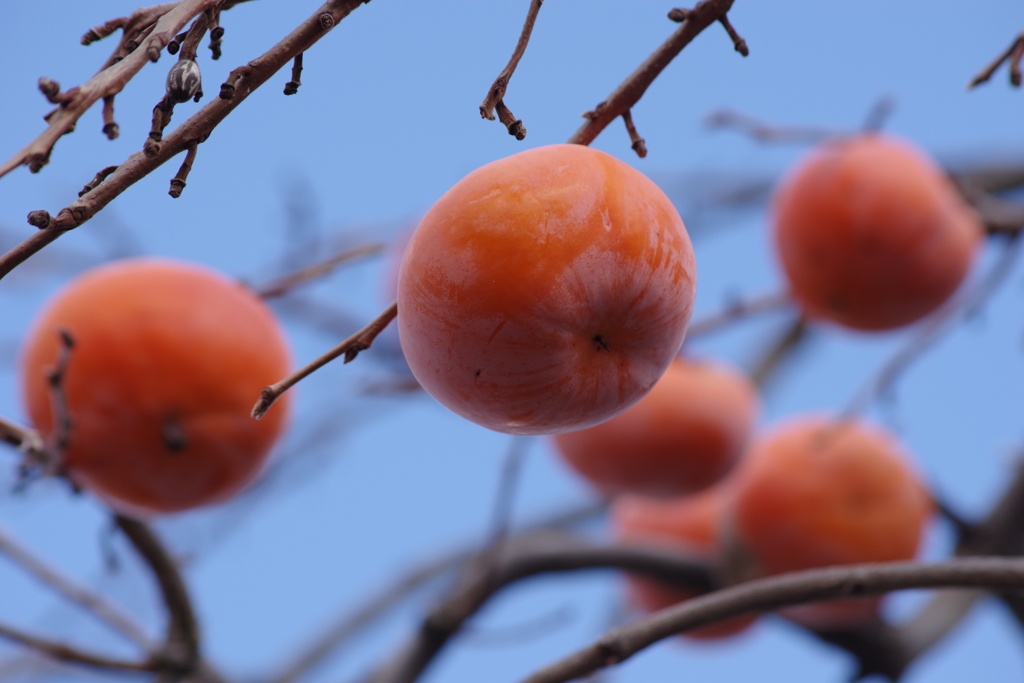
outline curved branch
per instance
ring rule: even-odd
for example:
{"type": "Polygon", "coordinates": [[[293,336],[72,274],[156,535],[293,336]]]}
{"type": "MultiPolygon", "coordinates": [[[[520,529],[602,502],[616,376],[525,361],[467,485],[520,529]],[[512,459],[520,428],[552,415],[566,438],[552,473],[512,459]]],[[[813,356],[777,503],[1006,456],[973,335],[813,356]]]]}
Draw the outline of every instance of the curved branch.
{"type": "Polygon", "coordinates": [[[508,63],[491,86],[485,99],[478,109],[483,119],[494,120],[494,111],[497,107],[500,122],[505,125],[509,134],[514,136],[519,140],[524,139],[527,132],[521,120],[515,118],[511,111],[505,106],[503,100],[508,84],[526,49],[539,12],[544,0],[531,0],[527,16],[515,49],[508,63]]]}
{"type": "Polygon", "coordinates": [[[546,533],[520,538],[506,543],[502,550],[502,561],[497,569],[479,562],[469,564],[472,570],[466,574],[457,589],[428,614],[417,633],[388,662],[369,677],[365,683],[410,683],[417,678],[469,618],[494,594],[506,585],[536,574],[602,568],[617,568],[636,572],[701,591],[708,591],[713,587],[712,571],[706,562],[677,553],[640,546],[595,547],[567,534],[546,533]]]}
{"type": "Polygon", "coordinates": [[[702,596],[658,612],[612,631],[591,645],[525,679],[522,683],[564,683],[621,662],[647,647],[667,637],[744,614],[771,611],[798,604],[854,596],[874,596],[898,590],[929,588],[981,588],[1010,591],[1024,589],[1024,559],[971,557],[930,565],[913,562],[866,564],[805,571],[752,581],[702,596]]]}
{"type": "Polygon", "coordinates": [[[35,636],[30,635],[11,627],[0,624],[0,637],[8,639],[38,652],[50,658],[60,661],[72,663],[105,670],[136,671],[156,671],[159,665],[153,660],[137,662],[118,660],[76,649],[61,643],[51,641],[35,636]]]}

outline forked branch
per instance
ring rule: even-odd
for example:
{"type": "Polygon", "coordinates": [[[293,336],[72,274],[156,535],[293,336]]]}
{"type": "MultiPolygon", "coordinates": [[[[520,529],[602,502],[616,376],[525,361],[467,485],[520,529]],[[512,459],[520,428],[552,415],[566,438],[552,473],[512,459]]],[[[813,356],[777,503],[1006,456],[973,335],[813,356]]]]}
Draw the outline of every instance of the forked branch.
{"type": "Polygon", "coordinates": [[[1022,84],[1021,62],[1024,57],[1024,31],[1013,40],[1008,48],[991,63],[977,74],[969,83],[967,87],[971,89],[989,80],[1004,62],[1010,61],[1010,83],[1017,88],[1022,84]]]}
{"type": "Polygon", "coordinates": [[[616,118],[623,115],[633,108],[656,78],[679,53],[699,34],[710,25],[721,20],[732,7],[734,0],[702,0],[691,10],[685,11],[680,27],[660,46],[601,103],[583,115],[588,120],[569,138],[569,143],[588,145],[616,118]]]}
{"type": "Polygon", "coordinates": [[[527,132],[521,120],[517,119],[503,102],[504,97],[510,80],[526,50],[536,20],[544,0],[531,0],[527,16],[518,41],[513,53],[508,63],[498,76],[491,86],[479,110],[482,117],[488,120],[494,120],[494,113],[497,109],[499,121],[506,126],[509,134],[514,136],[519,140],[523,140],[527,132]]]}

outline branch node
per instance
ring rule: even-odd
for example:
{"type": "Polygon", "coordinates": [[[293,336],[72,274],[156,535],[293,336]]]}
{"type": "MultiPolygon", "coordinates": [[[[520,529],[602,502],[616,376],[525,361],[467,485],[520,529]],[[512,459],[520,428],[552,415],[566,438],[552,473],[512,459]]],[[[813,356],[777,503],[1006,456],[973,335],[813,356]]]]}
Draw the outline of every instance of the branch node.
{"type": "Polygon", "coordinates": [[[197,152],[198,142],[193,142],[188,145],[185,158],[175,177],[170,182],[169,195],[173,198],[179,198],[185,186],[188,175],[191,170],[197,152]]]}
{"type": "Polygon", "coordinates": [[[37,210],[29,213],[27,219],[29,224],[41,230],[48,228],[52,222],[52,216],[45,210],[37,210]]]}
{"type": "Polygon", "coordinates": [[[115,140],[119,135],[119,127],[114,118],[114,96],[112,95],[104,98],[104,103],[102,112],[104,125],[102,130],[109,140],[115,140]]]}
{"type": "Polygon", "coordinates": [[[518,140],[522,140],[526,137],[527,131],[521,120],[516,118],[514,114],[507,107],[502,100],[498,100],[495,105],[496,112],[501,123],[505,125],[509,134],[513,136],[518,140]]]}
{"type": "Polygon", "coordinates": [[[632,143],[631,147],[641,159],[647,157],[647,149],[645,145],[645,140],[640,136],[635,127],[631,114],[631,110],[626,110],[622,115],[624,123],[632,143]]]}
{"type": "Polygon", "coordinates": [[[296,94],[301,84],[300,78],[303,67],[303,57],[304,53],[301,52],[295,56],[292,69],[291,80],[285,84],[284,91],[284,95],[292,95],[296,94]]]}
{"type": "Polygon", "coordinates": [[[115,165],[106,167],[98,172],[90,182],[86,184],[78,194],[79,198],[83,196],[94,189],[106,179],[110,175],[119,167],[115,165]]]}
{"type": "Polygon", "coordinates": [[[328,12],[322,13],[319,18],[319,24],[322,30],[326,31],[332,29],[335,24],[335,20],[332,14],[328,12]]]}
{"type": "Polygon", "coordinates": [[[46,77],[40,77],[38,83],[38,87],[49,103],[56,104],[60,104],[61,102],[59,83],[46,77]]]}
{"type": "Polygon", "coordinates": [[[686,20],[693,11],[685,8],[674,8],[668,12],[668,19],[675,22],[680,23],[686,20]]]}
{"type": "Polygon", "coordinates": [[[731,24],[726,14],[723,14],[719,19],[719,21],[723,26],[733,42],[735,51],[738,52],[745,57],[749,56],[749,50],[745,41],[738,33],[731,24]]]}

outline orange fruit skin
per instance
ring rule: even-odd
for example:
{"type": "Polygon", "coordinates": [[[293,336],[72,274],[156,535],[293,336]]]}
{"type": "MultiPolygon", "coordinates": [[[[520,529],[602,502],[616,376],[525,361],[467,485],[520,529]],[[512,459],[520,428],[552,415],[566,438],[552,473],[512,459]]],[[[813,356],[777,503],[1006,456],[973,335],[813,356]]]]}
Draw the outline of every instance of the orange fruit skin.
{"type": "MultiPolygon", "coordinates": [[[[620,541],[645,543],[685,552],[711,560],[720,552],[719,532],[729,501],[729,493],[725,487],[720,485],[694,495],[668,499],[655,499],[629,495],[620,496],[613,500],[610,512],[615,535],[620,541]]],[[[655,612],[699,595],[634,574],[627,578],[631,602],[644,612],[655,612]]],[[[699,639],[718,639],[739,633],[751,625],[757,616],[741,616],[687,632],[682,636],[699,639]]]]}
{"type": "Polygon", "coordinates": [[[755,388],[744,375],[728,367],[713,363],[676,359],[650,392],[636,404],[606,422],[584,430],[564,433],[554,437],[557,450],[576,471],[607,494],[632,493],[650,496],[676,496],[704,489],[719,480],[730,470],[745,448],[759,412],[759,402],[755,388]]]}
{"type": "Polygon", "coordinates": [[[775,244],[793,293],[809,315],[860,330],[883,330],[907,325],[931,313],[954,292],[967,274],[982,236],[982,226],[941,170],[922,152],[904,141],[877,134],[830,141],[818,146],[782,181],[773,199],[775,244]]]}
{"type": "Polygon", "coordinates": [[[142,516],[180,511],[228,499],[257,475],[287,420],[289,397],[259,422],[248,415],[261,389],[288,374],[290,362],[286,339],[272,312],[259,298],[239,284],[205,268],[169,260],[144,258],[125,260],[95,268],[72,281],[46,305],[24,342],[20,370],[25,404],[32,421],[47,439],[53,439],[55,427],[45,369],[54,367],[59,351],[58,328],[68,329],[75,341],[62,387],[72,422],[65,460],[68,476],[78,485],[97,494],[118,510],[142,516]],[[173,445],[175,433],[185,441],[173,445]]]}
{"type": "MultiPolygon", "coordinates": [[[[821,416],[790,420],[754,442],[735,478],[734,522],[737,535],[765,574],[776,574],[813,568],[859,563],[910,560],[916,555],[924,526],[934,508],[930,497],[896,440],[886,432],[862,422],[840,422],[821,416]]],[[[812,627],[841,627],[863,623],[876,615],[879,598],[832,601],[797,607],[783,612],[794,620],[812,627]]]]}
{"type": "Polygon", "coordinates": [[[483,166],[463,178],[430,209],[412,237],[401,267],[398,291],[398,325],[403,352],[417,380],[437,400],[461,416],[497,431],[518,434],[551,434],[594,425],[622,411],[650,390],[681,346],[694,301],[696,269],[690,240],[674,206],[655,184],[630,166],[604,153],[579,145],[555,145],[529,150],[483,166]]]}

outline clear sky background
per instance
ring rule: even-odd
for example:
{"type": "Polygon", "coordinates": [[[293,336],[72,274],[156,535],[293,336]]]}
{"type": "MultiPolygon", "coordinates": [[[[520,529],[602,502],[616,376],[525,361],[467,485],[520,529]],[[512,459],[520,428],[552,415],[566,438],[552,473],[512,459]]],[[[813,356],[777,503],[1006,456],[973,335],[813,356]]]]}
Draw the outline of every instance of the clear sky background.
{"type": "MultiPolygon", "coordinates": [[[[566,141],[590,110],[675,29],[662,2],[547,1],[505,100],[530,131],[523,143],[511,138],[500,124],[481,120],[476,109],[515,45],[528,2],[376,0],[358,10],[307,53],[300,92],[284,98],[285,69],[249,98],[201,146],[184,194],[176,201],[166,195],[178,158],[132,187],[90,223],[64,237],[0,283],[0,413],[24,419],[14,371],[19,340],[40,304],[74,273],[114,256],[147,253],[202,262],[251,282],[264,282],[302,260],[368,241],[394,239],[467,171],[525,148],[566,141]]],[[[1010,88],[1005,71],[973,93],[963,86],[1024,27],[1024,8],[1009,0],[972,4],[927,0],[843,2],[737,0],[731,19],[752,50],[742,59],[719,26],[705,31],[666,70],[632,112],[650,155],[637,159],[618,120],[593,143],[653,177],[678,204],[696,243],[699,275],[697,315],[719,309],[730,297],[775,291],[782,285],[767,235],[765,206],[699,211],[718,191],[775,177],[803,151],[799,146],[763,146],[735,133],[709,131],[702,121],[711,110],[727,106],[772,121],[855,130],[881,96],[897,102],[887,127],[953,164],[1020,162],[1024,93],[1010,88]]],[[[182,558],[201,615],[207,655],[228,672],[256,682],[346,608],[420,561],[485,536],[508,437],[467,423],[422,394],[382,395],[370,391],[402,375],[394,351],[384,348],[319,372],[299,388],[297,419],[269,477],[237,503],[161,521],[159,527],[182,558]]],[[[983,514],[1004,483],[1022,438],[1023,273],[1018,266],[994,298],[911,367],[892,398],[872,408],[871,416],[898,431],[936,488],[966,514],[983,514]]],[[[599,636],[618,607],[621,584],[611,571],[535,579],[503,592],[441,656],[424,681],[510,683],[599,636]],[[517,626],[555,621],[526,639],[509,636],[517,626]]],[[[44,74],[68,87],[90,77],[114,47],[109,40],[82,48],[78,38],[90,27],[136,9],[131,1],[37,3],[0,0],[0,156],[8,157],[41,131],[49,106],[35,88],[44,74]]],[[[0,453],[0,522],[51,561],[121,600],[159,632],[162,607],[96,501],[48,481],[11,495],[16,455],[0,453]]],[[[31,233],[24,216],[35,208],[57,213],[100,168],[118,163],[142,146],[172,58],[164,55],[117,96],[118,141],[105,140],[98,107],[86,114],[37,176],[22,168],[0,180],[0,245],[6,248],[31,233]]],[[[719,644],[664,642],[610,673],[613,683],[672,680],[842,681],[852,662],[778,619],[768,618],[740,637],[719,644]]],[[[826,328],[779,375],[765,395],[762,426],[804,410],[838,410],[909,334],[861,335],[826,328]]],[[[1019,679],[1024,673],[1021,630],[1000,605],[987,601],[905,676],[910,683],[1019,679]]],[[[354,265],[303,292],[306,302],[333,312],[320,328],[282,308],[297,360],[307,362],[386,306],[387,256],[354,265]]],[[[316,8],[313,2],[258,0],[225,12],[224,57],[215,63],[199,50],[207,98],[214,97],[229,70],[261,54],[316,8]]],[[[58,602],[0,556],[0,620],[130,655],[94,621],[58,602]]],[[[542,439],[531,442],[514,512],[517,524],[591,498],[594,494],[562,466],[542,439]]],[[[310,680],[341,683],[367,670],[394,650],[441,588],[439,582],[332,658],[310,680]]],[[[696,351],[747,366],[785,321],[782,315],[768,315],[693,344],[696,351]]],[[[948,534],[936,527],[925,553],[936,558],[946,550],[948,534]]],[[[92,675],[65,668],[53,680],[92,680],[92,675]]],[[[905,615],[921,596],[908,596],[888,608],[905,615]]],[[[172,128],[199,107],[190,103],[176,107],[172,128]]],[[[1,668],[20,651],[0,643],[1,668]]],[[[993,259],[991,247],[979,261],[976,278],[993,259]]]]}

